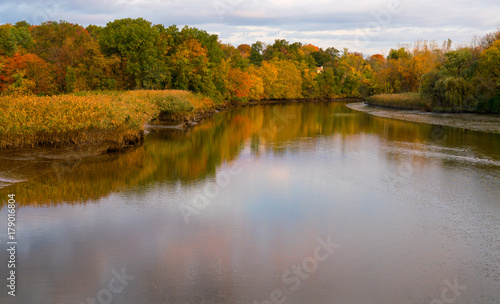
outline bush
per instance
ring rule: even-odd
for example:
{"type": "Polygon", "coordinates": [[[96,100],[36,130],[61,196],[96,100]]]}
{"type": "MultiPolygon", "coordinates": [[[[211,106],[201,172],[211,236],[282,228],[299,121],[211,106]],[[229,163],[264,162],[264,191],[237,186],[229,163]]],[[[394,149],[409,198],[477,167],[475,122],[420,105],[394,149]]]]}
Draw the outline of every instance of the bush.
{"type": "Polygon", "coordinates": [[[162,113],[171,114],[182,112],[190,112],[194,109],[193,105],[189,103],[189,101],[178,96],[158,96],[155,98],[155,102],[159,109],[162,113]]]}
{"type": "Polygon", "coordinates": [[[500,95],[498,95],[486,101],[478,101],[476,104],[476,111],[490,113],[500,113],[500,95]]]}

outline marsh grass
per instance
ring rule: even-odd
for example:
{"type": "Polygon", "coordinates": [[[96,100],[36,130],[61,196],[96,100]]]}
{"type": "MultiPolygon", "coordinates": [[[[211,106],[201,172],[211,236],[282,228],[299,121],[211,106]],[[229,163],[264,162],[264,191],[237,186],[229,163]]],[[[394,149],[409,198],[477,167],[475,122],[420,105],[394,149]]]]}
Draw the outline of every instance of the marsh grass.
{"type": "Polygon", "coordinates": [[[0,97],[0,148],[30,147],[39,146],[94,145],[105,144],[120,145],[128,141],[134,141],[142,135],[144,124],[159,117],[161,113],[180,116],[215,105],[213,101],[206,97],[185,91],[173,90],[160,91],[95,92],[82,92],[75,94],[39,97],[35,96],[6,96],[0,97]]]}
{"type": "Polygon", "coordinates": [[[193,93],[188,91],[176,90],[171,90],[167,91],[140,91],[130,92],[131,95],[137,98],[145,98],[151,102],[157,107],[159,114],[156,120],[160,120],[164,119],[169,120],[180,120],[185,117],[188,117],[197,112],[211,108],[215,105],[213,100],[200,94],[193,93]]]}
{"type": "Polygon", "coordinates": [[[389,107],[401,109],[412,109],[430,111],[431,109],[431,100],[423,97],[418,93],[414,93],[408,92],[410,93],[390,94],[380,94],[371,96],[366,99],[367,103],[370,105],[384,106],[389,107]]]}

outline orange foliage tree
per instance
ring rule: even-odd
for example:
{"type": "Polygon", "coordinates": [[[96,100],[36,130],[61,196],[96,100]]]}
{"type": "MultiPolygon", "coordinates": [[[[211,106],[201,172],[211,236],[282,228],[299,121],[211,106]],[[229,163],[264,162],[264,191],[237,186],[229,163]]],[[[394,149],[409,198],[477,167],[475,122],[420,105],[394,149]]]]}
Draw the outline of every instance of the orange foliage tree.
{"type": "Polygon", "coordinates": [[[229,98],[232,99],[236,96],[236,99],[244,99],[257,100],[262,98],[264,93],[263,82],[261,78],[253,73],[253,69],[250,71],[243,71],[239,69],[233,68],[229,71],[228,77],[229,81],[229,98]]]}
{"type": "Polygon", "coordinates": [[[246,44],[242,44],[237,47],[237,48],[240,52],[240,53],[243,58],[247,58],[249,57],[252,50],[252,47],[250,45],[246,44]]]}
{"type": "Polygon", "coordinates": [[[18,53],[11,57],[5,57],[0,86],[0,90],[3,92],[15,91],[19,92],[39,94],[53,94],[57,92],[57,87],[54,82],[55,76],[55,67],[51,64],[45,61],[34,54],[24,54],[22,55],[18,53]]]}
{"type": "Polygon", "coordinates": [[[65,22],[56,22],[50,21],[31,28],[31,33],[33,38],[34,44],[32,52],[41,58],[53,64],[57,67],[57,81],[62,91],[70,92],[81,90],[91,90],[105,87],[101,82],[106,80],[103,72],[105,68],[111,64],[106,61],[97,42],[87,31],[86,29],[78,25],[65,22]]]}
{"type": "Polygon", "coordinates": [[[319,51],[319,47],[315,46],[311,44],[308,44],[304,46],[303,45],[301,49],[304,51],[305,55],[308,55],[312,53],[317,52],[319,51]]]}

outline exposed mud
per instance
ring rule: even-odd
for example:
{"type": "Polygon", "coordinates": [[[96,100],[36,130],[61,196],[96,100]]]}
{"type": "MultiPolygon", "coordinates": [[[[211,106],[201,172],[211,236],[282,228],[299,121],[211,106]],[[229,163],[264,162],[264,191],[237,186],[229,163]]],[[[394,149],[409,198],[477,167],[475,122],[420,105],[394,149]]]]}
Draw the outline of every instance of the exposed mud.
{"type": "Polygon", "coordinates": [[[500,134],[500,115],[490,114],[458,113],[436,113],[411,110],[407,110],[393,109],[385,107],[373,106],[360,102],[356,103],[348,103],[346,106],[354,110],[363,112],[380,117],[396,119],[414,122],[423,123],[453,127],[485,132],[500,134]]]}

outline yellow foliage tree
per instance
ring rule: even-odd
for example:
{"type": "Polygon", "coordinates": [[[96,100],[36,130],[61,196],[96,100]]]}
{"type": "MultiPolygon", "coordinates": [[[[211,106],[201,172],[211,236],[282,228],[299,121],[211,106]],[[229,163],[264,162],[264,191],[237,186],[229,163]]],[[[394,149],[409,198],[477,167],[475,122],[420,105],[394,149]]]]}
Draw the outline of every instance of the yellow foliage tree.
{"type": "Polygon", "coordinates": [[[262,66],[258,69],[258,76],[263,80],[264,94],[264,99],[280,99],[301,98],[302,86],[302,80],[301,71],[293,61],[282,60],[278,59],[275,59],[263,62],[262,66]]]}

